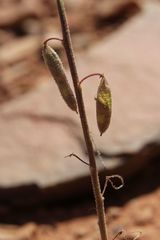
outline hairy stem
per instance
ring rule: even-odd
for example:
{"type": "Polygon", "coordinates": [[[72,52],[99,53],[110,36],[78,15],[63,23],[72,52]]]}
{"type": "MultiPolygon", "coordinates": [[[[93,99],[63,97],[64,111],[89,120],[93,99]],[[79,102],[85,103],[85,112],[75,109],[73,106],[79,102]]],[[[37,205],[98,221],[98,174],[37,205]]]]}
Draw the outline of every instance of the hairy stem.
{"type": "Polygon", "coordinates": [[[90,137],[88,124],[87,121],[82,93],[81,87],[79,84],[79,79],[76,66],[75,61],[72,44],[71,40],[69,27],[67,19],[63,0],[57,0],[57,3],[59,15],[61,23],[63,38],[63,42],[67,57],[72,77],[75,92],[77,101],[80,118],[84,136],[89,158],[90,170],[92,185],[94,195],[96,204],[96,209],[98,218],[98,222],[101,238],[101,240],[108,240],[108,236],[107,232],[105,216],[104,201],[101,191],[99,179],[98,172],[95,159],[93,145],[90,137]]]}

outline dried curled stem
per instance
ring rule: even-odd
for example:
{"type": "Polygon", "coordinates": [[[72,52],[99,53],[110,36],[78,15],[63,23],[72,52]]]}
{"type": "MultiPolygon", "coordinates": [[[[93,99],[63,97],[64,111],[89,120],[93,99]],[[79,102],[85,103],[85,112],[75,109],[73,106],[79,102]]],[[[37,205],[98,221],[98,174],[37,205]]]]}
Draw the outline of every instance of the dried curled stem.
{"type": "Polygon", "coordinates": [[[124,186],[124,182],[123,178],[119,175],[113,175],[109,176],[106,176],[106,179],[104,187],[102,193],[103,196],[108,185],[108,182],[110,182],[111,186],[116,190],[118,190],[124,186]],[[119,179],[121,183],[122,184],[120,184],[117,186],[115,185],[112,179],[116,179],[115,178],[119,179]]]}

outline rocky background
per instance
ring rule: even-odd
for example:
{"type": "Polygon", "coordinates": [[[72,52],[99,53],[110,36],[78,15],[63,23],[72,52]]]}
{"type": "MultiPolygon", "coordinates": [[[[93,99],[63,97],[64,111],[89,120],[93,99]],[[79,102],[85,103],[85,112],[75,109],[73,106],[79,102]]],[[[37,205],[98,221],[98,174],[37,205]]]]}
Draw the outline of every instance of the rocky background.
{"type": "MultiPolygon", "coordinates": [[[[94,226],[96,221],[94,209],[90,210],[89,198],[92,197],[89,172],[86,166],[74,158],[63,158],[67,155],[74,152],[80,157],[87,161],[87,156],[79,121],[78,116],[70,111],[63,102],[59,93],[57,87],[43,62],[41,51],[43,41],[49,37],[62,37],[56,7],[56,0],[0,0],[0,6],[0,165],[0,222],[10,224],[26,224],[21,227],[6,225],[0,227],[0,240],[29,239],[83,239],[97,239],[97,230],[94,226]],[[33,221],[46,225],[40,225],[32,224],[33,221]],[[58,223],[63,220],[64,224],[58,223]],[[80,198],[83,203],[79,203],[80,198]]],[[[113,103],[113,111],[111,124],[107,133],[100,137],[96,125],[94,96],[95,98],[98,82],[95,77],[85,82],[82,86],[91,133],[94,143],[102,184],[106,174],[121,174],[124,178],[128,187],[118,193],[108,192],[112,195],[105,203],[115,207],[109,207],[110,233],[113,237],[121,226],[132,232],[142,231],[143,233],[140,239],[151,239],[158,240],[160,231],[159,221],[160,211],[157,205],[160,198],[158,187],[160,182],[158,176],[160,149],[160,100],[159,86],[160,70],[159,66],[160,58],[160,2],[155,0],[121,0],[117,1],[73,0],[66,0],[66,5],[76,57],[77,66],[80,78],[94,72],[100,72],[106,75],[112,91],[113,103]],[[151,192],[148,196],[142,195],[147,192],[151,192]]],[[[56,41],[52,44],[64,62],[69,80],[71,79],[65,54],[61,44],[56,41]]]]}

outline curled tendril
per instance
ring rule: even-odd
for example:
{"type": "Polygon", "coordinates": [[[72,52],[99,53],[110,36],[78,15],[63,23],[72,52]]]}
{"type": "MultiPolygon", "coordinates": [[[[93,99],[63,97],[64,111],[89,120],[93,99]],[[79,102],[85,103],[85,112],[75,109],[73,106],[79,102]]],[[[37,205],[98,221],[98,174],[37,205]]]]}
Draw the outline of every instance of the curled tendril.
{"type": "Polygon", "coordinates": [[[118,190],[124,186],[124,182],[123,178],[119,175],[110,175],[112,176],[107,176],[106,179],[103,191],[102,190],[102,194],[103,196],[108,185],[108,182],[110,182],[111,186],[116,190],[118,190]],[[113,181],[112,179],[116,179],[115,178],[119,179],[121,183],[120,185],[116,186],[113,181]]]}

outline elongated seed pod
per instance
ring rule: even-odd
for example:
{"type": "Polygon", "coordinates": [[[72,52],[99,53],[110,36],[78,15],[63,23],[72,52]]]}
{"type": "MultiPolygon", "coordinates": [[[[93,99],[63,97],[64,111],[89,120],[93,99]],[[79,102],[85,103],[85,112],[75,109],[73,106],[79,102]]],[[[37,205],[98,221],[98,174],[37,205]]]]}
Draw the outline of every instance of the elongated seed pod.
{"type": "Polygon", "coordinates": [[[109,126],[111,117],[111,109],[112,105],[111,92],[107,82],[104,76],[102,76],[99,87],[98,88],[96,102],[96,106],[97,122],[98,128],[100,132],[100,135],[102,135],[106,130],[109,126]]]}
{"type": "Polygon", "coordinates": [[[56,83],[63,98],[66,103],[72,110],[77,112],[77,105],[75,97],[71,88],[68,82],[63,65],[59,57],[55,51],[49,46],[46,44],[44,44],[42,51],[43,56],[44,60],[50,71],[56,83]]]}

